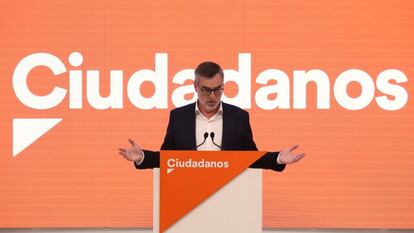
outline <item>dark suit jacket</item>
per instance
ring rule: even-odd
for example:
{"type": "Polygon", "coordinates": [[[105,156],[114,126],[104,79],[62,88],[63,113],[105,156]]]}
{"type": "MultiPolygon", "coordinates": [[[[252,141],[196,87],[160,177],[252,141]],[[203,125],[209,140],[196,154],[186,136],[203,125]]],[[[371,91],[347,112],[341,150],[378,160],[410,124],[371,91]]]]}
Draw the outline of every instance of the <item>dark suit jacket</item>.
{"type": "MultiPolygon", "coordinates": [[[[223,117],[222,150],[247,150],[256,151],[258,150],[254,141],[249,120],[249,114],[248,112],[230,104],[222,103],[223,107],[223,117]]],[[[193,103],[188,105],[174,109],[170,113],[169,122],[165,138],[160,150],[196,150],[196,132],[195,128],[196,124],[195,107],[195,103],[193,103]]],[[[278,164],[277,161],[278,152],[268,152],[249,167],[254,168],[258,168],[269,169],[277,171],[283,171],[286,165],[282,164],[278,164]]],[[[144,150],[145,156],[143,163],[139,166],[134,163],[137,169],[142,169],[159,167],[159,162],[160,152],[144,150]]]]}

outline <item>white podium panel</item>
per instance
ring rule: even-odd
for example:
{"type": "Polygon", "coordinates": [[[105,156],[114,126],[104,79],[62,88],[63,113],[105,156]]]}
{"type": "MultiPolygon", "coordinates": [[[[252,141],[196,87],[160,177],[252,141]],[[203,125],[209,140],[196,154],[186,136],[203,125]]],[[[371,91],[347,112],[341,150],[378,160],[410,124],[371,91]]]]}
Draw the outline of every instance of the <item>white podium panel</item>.
{"type": "MultiPolygon", "coordinates": [[[[262,233],[262,169],[248,169],[242,173],[204,201],[165,231],[167,233],[225,233],[237,232],[238,233],[262,233]]],[[[159,169],[154,169],[154,192],[153,199],[154,203],[153,216],[153,228],[155,233],[159,233],[159,196],[160,173],[159,169]]]]}

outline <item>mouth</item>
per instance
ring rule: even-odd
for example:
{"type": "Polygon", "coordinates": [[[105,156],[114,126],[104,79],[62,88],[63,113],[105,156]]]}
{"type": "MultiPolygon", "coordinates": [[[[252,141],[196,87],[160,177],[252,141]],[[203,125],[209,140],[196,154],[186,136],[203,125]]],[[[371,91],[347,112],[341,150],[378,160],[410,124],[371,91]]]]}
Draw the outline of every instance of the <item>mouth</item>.
{"type": "Polygon", "coordinates": [[[213,106],[218,102],[214,101],[207,101],[206,103],[208,104],[206,105],[213,106]]]}

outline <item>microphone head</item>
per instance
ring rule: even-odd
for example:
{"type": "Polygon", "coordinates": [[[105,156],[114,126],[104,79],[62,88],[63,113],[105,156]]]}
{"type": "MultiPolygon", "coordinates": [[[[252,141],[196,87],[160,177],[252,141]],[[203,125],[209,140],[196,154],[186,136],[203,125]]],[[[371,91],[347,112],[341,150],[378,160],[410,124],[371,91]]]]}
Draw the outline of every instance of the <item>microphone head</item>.
{"type": "Polygon", "coordinates": [[[208,132],[205,132],[204,135],[204,140],[206,140],[208,136],[208,132]]]}
{"type": "Polygon", "coordinates": [[[212,132],[211,131],[210,136],[213,140],[215,135],[215,134],[216,133],[212,132]]]}

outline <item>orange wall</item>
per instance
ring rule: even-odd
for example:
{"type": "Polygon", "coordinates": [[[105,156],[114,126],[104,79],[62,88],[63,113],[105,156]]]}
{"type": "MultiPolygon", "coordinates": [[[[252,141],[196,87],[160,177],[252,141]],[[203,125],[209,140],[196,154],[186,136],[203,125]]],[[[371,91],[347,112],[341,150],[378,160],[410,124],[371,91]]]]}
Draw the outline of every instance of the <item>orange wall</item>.
{"type": "MultiPolygon", "coordinates": [[[[144,110],[134,107],[124,95],[124,108],[116,110],[97,110],[89,106],[85,96],[83,109],[69,109],[68,97],[56,107],[48,110],[37,110],[26,107],[17,99],[12,87],[13,70],[22,58],[36,52],[48,52],[60,58],[69,70],[68,56],[71,52],[80,51],[85,59],[80,67],[83,71],[96,69],[101,71],[101,95],[109,94],[109,70],[119,69],[124,71],[124,85],[133,72],[144,68],[154,69],[154,53],[168,53],[168,97],[179,86],[171,82],[173,75],[185,68],[193,68],[201,61],[214,60],[227,69],[238,69],[238,54],[243,52],[252,54],[252,107],[250,111],[255,140],[261,150],[279,150],[298,142],[307,156],[300,164],[289,166],[284,173],[264,172],[264,227],[414,228],[414,145],[413,103],[410,98],[414,91],[410,77],[414,76],[414,1],[247,1],[239,2],[227,1],[52,1],[44,0],[23,3],[10,1],[0,4],[0,94],[0,227],[150,227],[152,219],[152,171],[137,171],[117,154],[117,147],[128,146],[127,139],[131,137],[144,148],[158,149],[162,141],[168,119],[168,110],[174,107],[170,98],[167,110],[144,110]],[[274,67],[285,72],[292,79],[293,70],[321,69],[329,75],[331,86],[330,109],[316,109],[316,89],[314,85],[308,85],[307,109],[262,110],[255,104],[254,94],[261,86],[254,81],[260,72],[274,67]],[[356,112],[345,109],[334,100],[332,87],[337,76],[344,71],[353,68],[364,70],[375,80],[379,72],[392,68],[402,70],[409,81],[400,85],[407,90],[410,99],[399,111],[385,111],[374,102],[356,112]],[[63,121],[15,158],[12,157],[12,118],[61,117],[63,121]]],[[[68,88],[68,72],[55,78],[46,68],[39,68],[30,73],[29,85],[33,92],[42,95],[49,93],[54,86],[68,88]]],[[[237,94],[234,83],[229,83],[224,94],[231,96],[237,94]]],[[[154,87],[147,83],[143,87],[144,94],[150,97],[154,87]]],[[[349,92],[357,97],[360,90],[359,85],[350,85],[349,92]]],[[[376,89],[375,97],[382,94],[376,89]]]]}

